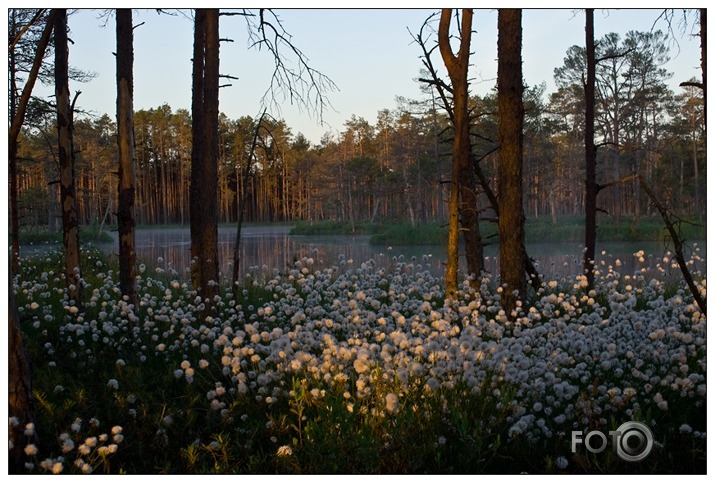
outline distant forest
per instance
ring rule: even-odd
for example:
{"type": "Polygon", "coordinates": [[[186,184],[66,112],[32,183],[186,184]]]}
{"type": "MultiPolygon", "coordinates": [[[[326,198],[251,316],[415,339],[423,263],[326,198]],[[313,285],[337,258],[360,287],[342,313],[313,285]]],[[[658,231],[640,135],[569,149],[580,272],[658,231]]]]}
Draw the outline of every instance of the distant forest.
{"type": "MultiPolygon", "coordinates": [[[[234,222],[242,199],[246,199],[244,221],[409,221],[413,223],[446,220],[453,131],[447,116],[426,85],[424,99],[398,99],[396,108],[379,110],[375,125],[353,114],[338,135],[326,134],[316,146],[281,120],[265,117],[251,153],[256,119],[219,117],[219,222],[234,222]]],[[[597,146],[597,181],[604,189],[598,197],[599,208],[618,221],[622,215],[645,216],[655,212],[637,183],[626,181],[629,174],[639,173],[667,205],[682,215],[705,216],[706,144],[702,89],[686,86],[674,93],[665,82],[674,75],[661,67],[670,53],[663,32],[629,32],[624,38],[613,33],[596,40],[600,58],[619,51],[625,53],[597,64],[595,138],[597,146]]],[[[564,64],[555,70],[556,92],[547,93],[544,84],[526,87],[524,95],[524,208],[527,217],[551,217],[555,224],[560,216],[584,214],[584,100],[582,75],[585,60],[584,47],[574,46],[564,53],[564,64]]],[[[192,121],[190,111],[163,105],[134,114],[137,224],[189,224],[189,199],[192,121]]],[[[48,100],[32,99],[20,138],[18,173],[20,226],[45,226],[60,231],[61,221],[56,115],[48,100]]],[[[92,117],[81,114],[81,99],[73,122],[79,224],[113,224],[117,209],[118,157],[114,114],[92,117]]],[[[485,96],[470,95],[473,156],[487,179],[477,185],[482,219],[492,216],[482,187],[484,182],[496,192],[497,146],[497,89],[485,96]]]]}

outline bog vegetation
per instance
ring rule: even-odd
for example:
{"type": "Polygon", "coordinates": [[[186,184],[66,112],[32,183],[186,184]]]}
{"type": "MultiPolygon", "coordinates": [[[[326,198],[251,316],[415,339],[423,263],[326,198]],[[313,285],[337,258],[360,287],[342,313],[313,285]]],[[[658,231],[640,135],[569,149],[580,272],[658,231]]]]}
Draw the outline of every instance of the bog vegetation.
{"type": "MultiPolygon", "coordinates": [[[[129,306],[119,293],[115,267],[100,251],[86,251],[83,255],[87,299],[80,308],[68,301],[59,253],[22,261],[22,271],[12,280],[33,366],[34,393],[38,404],[36,426],[25,429],[41,434],[40,446],[25,447],[27,470],[42,473],[281,473],[550,472],[586,473],[607,471],[628,473],[705,472],[706,438],[706,322],[668,255],[653,267],[620,274],[620,261],[607,256],[598,268],[596,287],[587,291],[583,277],[542,280],[512,320],[500,308],[500,290],[489,277],[478,284],[465,280],[454,306],[444,306],[443,280],[430,275],[427,257],[378,268],[369,260],[354,265],[342,258],[333,266],[317,266],[313,258],[302,258],[290,271],[244,281],[236,297],[225,282],[211,312],[179,273],[140,266],[137,306],[129,306]],[[630,419],[646,423],[655,435],[650,456],[638,463],[624,461],[611,449],[592,455],[582,446],[571,452],[571,430],[613,430],[630,419]]],[[[704,262],[696,246],[688,262],[705,294],[704,262]]],[[[647,255],[639,251],[632,255],[641,263],[647,255]]]]}

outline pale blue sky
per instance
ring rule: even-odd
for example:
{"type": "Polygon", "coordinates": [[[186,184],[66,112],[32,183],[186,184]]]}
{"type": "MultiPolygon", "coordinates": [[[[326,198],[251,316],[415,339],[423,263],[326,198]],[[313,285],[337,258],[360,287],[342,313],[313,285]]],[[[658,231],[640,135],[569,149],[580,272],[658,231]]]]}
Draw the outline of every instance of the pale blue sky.
{"type": "MultiPolygon", "coordinates": [[[[275,9],[295,44],[309,58],[311,66],[332,79],[340,90],[327,94],[334,108],[324,113],[325,126],[287,103],[274,116],[284,118],[294,134],[301,132],[313,143],[318,143],[326,131],[339,132],[353,113],[374,125],[379,110],[396,108],[395,96],[419,99],[422,95],[416,81],[421,67],[420,48],[413,42],[407,28],[416,33],[434,9],[275,9]]],[[[190,107],[193,24],[189,16],[158,15],[153,9],[134,12],[134,23],[146,22],[135,30],[135,109],[148,109],[167,103],[174,109],[190,107]]],[[[70,62],[76,67],[97,72],[99,76],[88,84],[70,86],[72,91],[82,90],[78,103],[81,108],[115,116],[115,25],[113,16],[104,29],[97,10],[83,10],[70,18],[71,39],[70,62]]],[[[547,82],[547,93],[554,90],[553,69],[562,65],[566,50],[573,44],[584,45],[584,12],[567,9],[526,9],[523,16],[523,54],[525,83],[532,85],[547,82]]],[[[231,37],[235,42],[221,46],[221,73],[238,77],[231,87],[221,89],[220,110],[231,118],[259,115],[258,100],[265,91],[272,68],[271,54],[248,49],[245,20],[239,17],[221,17],[220,37],[231,37]]],[[[492,9],[475,10],[472,64],[473,92],[483,93],[494,87],[496,71],[496,11],[492,9]]],[[[628,30],[649,31],[662,10],[611,10],[595,10],[596,39],[611,31],[624,35],[628,30]]],[[[699,38],[681,35],[678,30],[676,37],[680,47],[672,45],[671,60],[665,67],[674,74],[671,86],[678,93],[677,84],[694,76],[699,77],[699,38]]],[[[697,17],[690,16],[692,28],[697,17]]],[[[656,27],[666,29],[661,21],[656,27]]]]}

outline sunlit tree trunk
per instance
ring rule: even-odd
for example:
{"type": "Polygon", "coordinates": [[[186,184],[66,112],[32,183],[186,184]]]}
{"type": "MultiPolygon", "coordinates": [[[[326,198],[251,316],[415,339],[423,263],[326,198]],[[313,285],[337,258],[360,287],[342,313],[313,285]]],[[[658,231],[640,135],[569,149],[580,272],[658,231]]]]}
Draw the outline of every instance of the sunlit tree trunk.
{"type": "Polygon", "coordinates": [[[119,163],[118,208],[117,213],[119,237],[119,263],[120,289],[133,305],[136,301],[136,266],[135,221],[134,214],[135,192],[134,138],[133,127],[133,30],[131,9],[116,9],[117,65],[117,136],[119,163]]]}
{"type": "Polygon", "coordinates": [[[58,152],[60,170],[60,183],[63,229],[63,240],[66,280],[69,298],[79,304],[81,300],[80,246],[79,241],[76,191],[75,184],[75,160],[73,144],[73,122],[69,96],[67,20],[67,13],[65,9],[58,9],[55,18],[54,30],[55,46],[55,91],[57,106],[58,152]]]}
{"type": "Polygon", "coordinates": [[[502,289],[502,304],[508,317],[516,307],[517,300],[525,296],[526,282],[524,235],[523,182],[523,120],[524,116],[521,51],[522,30],[520,9],[498,9],[498,75],[497,79],[499,156],[498,176],[500,255],[500,285],[502,289]]]}
{"type": "Polygon", "coordinates": [[[447,251],[447,263],[445,275],[445,299],[450,300],[456,300],[458,284],[458,266],[459,248],[458,243],[460,227],[460,195],[474,189],[474,185],[462,187],[462,183],[468,183],[468,179],[463,181],[462,177],[471,161],[471,143],[469,137],[468,84],[468,73],[473,11],[465,8],[462,13],[460,46],[457,55],[451,50],[449,33],[452,14],[451,9],[442,9],[438,33],[438,43],[441,55],[451,80],[453,92],[454,132],[452,166],[448,207],[449,211],[449,225],[447,251]]]}

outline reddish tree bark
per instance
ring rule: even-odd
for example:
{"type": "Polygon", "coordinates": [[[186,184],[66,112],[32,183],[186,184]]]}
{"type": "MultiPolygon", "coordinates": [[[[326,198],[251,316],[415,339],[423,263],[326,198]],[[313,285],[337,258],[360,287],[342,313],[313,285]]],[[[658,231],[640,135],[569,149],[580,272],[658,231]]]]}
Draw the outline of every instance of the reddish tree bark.
{"type": "Polygon", "coordinates": [[[456,56],[451,49],[449,35],[452,13],[452,9],[442,9],[438,33],[438,46],[452,85],[453,107],[453,120],[454,133],[449,202],[449,225],[445,279],[446,299],[453,301],[456,297],[458,282],[458,245],[460,226],[460,214],[469,234],[465,235],[470,264],[468,269],[478,275],[482,272],[479,264],[483,262],[483,256],[475,256],[473,243],[481,241],[476,220],[476,194],[474,190],[474,174],[471,162],[471,144],[469,131],[468,84],[468,73],[473,13],[471,9],[464,9],[462,15],[460,45],[456,56]]]}

